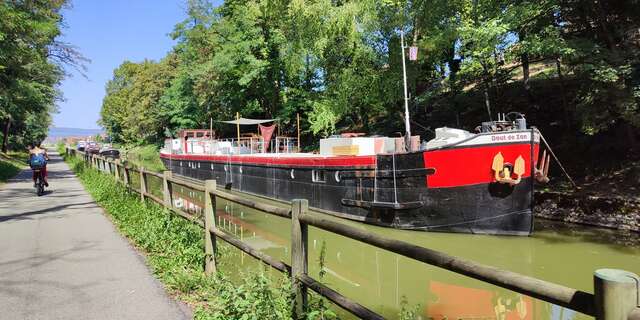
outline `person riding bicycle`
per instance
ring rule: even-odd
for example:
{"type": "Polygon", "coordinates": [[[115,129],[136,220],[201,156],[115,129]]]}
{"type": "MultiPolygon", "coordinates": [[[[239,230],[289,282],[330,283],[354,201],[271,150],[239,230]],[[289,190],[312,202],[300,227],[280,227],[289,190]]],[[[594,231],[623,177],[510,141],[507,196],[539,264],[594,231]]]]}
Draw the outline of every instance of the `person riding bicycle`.
{"type": "Polygon", "coordinates": [[[35,186],[36,180],[36,172],[34,169],[38,168],[40,170],[44,184],[45,186],[49,187],[47,176],[47,170],[46,165],[49,158],[46,149],[41,148],[39,144],[35,145],[29,144],[29,164],[31,167],[33,172],[32,177],[35,186]]]}

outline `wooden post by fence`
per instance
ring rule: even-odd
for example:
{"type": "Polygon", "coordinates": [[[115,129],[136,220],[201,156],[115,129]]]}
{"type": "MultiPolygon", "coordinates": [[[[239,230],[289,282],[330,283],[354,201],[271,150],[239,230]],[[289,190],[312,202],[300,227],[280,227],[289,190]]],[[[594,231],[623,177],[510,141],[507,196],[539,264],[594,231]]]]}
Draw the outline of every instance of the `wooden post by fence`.
{"type": "Polygon", "coordinates": [[[215,258],[216,246],[216,237],[210,233],[210,229],[216,227],[216,198],[214,194],[212,194],[216,189],[216,180],[206,180],[205,185],[205,208],[204,212],[205,228],[205,274],[212,274],[216,272],[216,262],[215,258]]]}
{"type": "Polygon", "coordinates": [[[114,162],[114,174],[115,180],[117,183],[120,179],[120,170],[119,166],[120,164],[120,160],[118,159],[117,158],[114,162]]]}
{"type": "Polygon", "coordinates": [[[302,282],[298,280],[298,276],[307,274],[308,268],[307,249],[308,229],[307,225],[299,220],[300,214],[307,213],[308,209],[308,200],[304,199],[295,199],[292,201],[291,242],[291,264],[293,289],[295,290],[294,320],[300,318],[303,314],[307,305],[307,288],[302,282]]]}
{"type": "Polygon", "coordinates": [[[124,164],[122,165],[123,173],[123,181],[126,187],[128,188],[130,185],[130,179],[129,174],[130,174],[128,169],[126,165],[124,164]]]}
{"type": "Polygon", "coordinates": [[[164,206],[171,208],[172,206],[172,191],[171,184],[169,180],[172,176],[172,172],[170,171],[163,171],[163,196],[164,206]]]}
{"type": "Polygon", "coordinates": [[[640,278],[635,274],[626,271],[614,269],[597,269],[594,274],[594,291],[596,311],[596,320],[624,320],[631,319],[630,315],[640,307],[640,278]]]}
{"type": "Polygon", "coordinates": [[[141,201],[144,202],[145,200],[145,195],[147,191],[147,186],[145,178],[144,169],[143,167],[140,167],[140,193],[141,201]]]}

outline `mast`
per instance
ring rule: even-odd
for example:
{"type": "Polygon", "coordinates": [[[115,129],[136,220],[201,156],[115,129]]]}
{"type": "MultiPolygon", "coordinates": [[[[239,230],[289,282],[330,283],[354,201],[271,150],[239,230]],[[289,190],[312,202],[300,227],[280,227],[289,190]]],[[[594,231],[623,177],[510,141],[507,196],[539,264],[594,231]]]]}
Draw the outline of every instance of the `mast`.
{"type": "Polygon", "coordinates": [[[411,152],[411,133],[409,115],[408,99],[407,80],[406,70],[405,55],[404,30],[400,29],[401,41],[402,62],[403,72],[403,79],[404,95],[405,117],[405,149],[407,152],[411,152]]]}
{"type": "Polygon", "coordinates": [[[300,115],[301,114],[297,113],[297,144],[298,152],[301,152],[300,145],[300,115]]]}
{"type": "Polygon", "coordinates": [[[213,140],[213,121],[211,116],[210,119],[210,123],[209,130],[210,140],[213,140]]]}
{"type": "Polygon", "coordinates": [[[240,120],[239,122],[240,117],[239,112],[236,112],[236,117],[237,135],[237,141],[238,147],[240,144],[240,120]]]}

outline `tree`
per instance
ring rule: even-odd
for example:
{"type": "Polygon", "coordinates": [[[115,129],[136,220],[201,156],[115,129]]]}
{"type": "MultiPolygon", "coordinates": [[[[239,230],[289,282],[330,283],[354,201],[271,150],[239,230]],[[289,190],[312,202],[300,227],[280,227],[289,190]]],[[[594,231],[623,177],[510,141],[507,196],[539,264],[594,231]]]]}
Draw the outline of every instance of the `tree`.
{"type": "Polygon", "coordinates": [[[55,111],[54,104],[60,95],[56,87],[63,77],[65,65],[81,66],[82,62],[74,48],[55,40],[60,34],[60,26],[62,22],[60,11],[67,2],[63,0],[47,1],[40,0],[36,1],[3,1],[0,5],[0,72],[0,122],[2,126],[2,151],[6,152],[12,140],[17,147],[26,143],[39,142],[43,137],[41,132],[46,131],[50,122],[49,112],[55,111]]]}
{"type": "Polygon", "coordinates": [[[114,72],[114,78],[107,83],[107,94],[103,101],[100,123],[115,141],[135,144],[154,143],[161,140],[164,132],[166,115],[160,101],[168,87],[173,76],[174,68],[164,60],[159,63],[147,60],[140,63],[124,62],[114,72]]]}
{"type": "MultiPolygon", "coordinates": [[[[123,142],[136,143],[157,142],[162,136],[187,127],[208,127],[209,120],[229,120],[238,112],[247,117],[278,117],[285,133],[292,133],[296,113],[303,114],[303,138],[310,142],[339,131],[353,130],[382,134],[396,133],[403,122],[402,71],[399,31],[404,30],[408,44],[419,47],[419,59],[406,63],[411,113],[422,135],[432,134],[432,126],[450,125],[471,128],[497,111],[502,112],[516,100],[520,109],[539,110],[542,106],[532,84],[535,80],[543,88],[553,87],[555,80],[543,78],[550,73],[561,80],[565,129],[580,128],[582,133],[595,134],[620,124],[638,128],[639,60],[638,7],[631,1],[609,3],[578,0],[453,0],[396,0],[228,1],[217,7],[207,0],[189,0],[186,20],[177,24],[172,35],[178,43],[161,62],[144,62],[119,68],[107,88],[101,123],[123,142]],[[546,69],[549,62],[556,63],[558,73],[546,69]]],[[[233,128],[213,122],[218,132],[231,134],[233,128]]]]}

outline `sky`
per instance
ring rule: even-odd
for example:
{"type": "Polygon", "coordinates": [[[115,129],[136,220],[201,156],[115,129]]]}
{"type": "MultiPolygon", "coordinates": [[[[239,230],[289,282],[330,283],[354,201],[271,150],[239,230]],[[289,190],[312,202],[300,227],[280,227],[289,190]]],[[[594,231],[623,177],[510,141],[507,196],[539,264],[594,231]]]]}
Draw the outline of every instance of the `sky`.
{"type": "Polygon", "coordinates": [[[91,61],[87,66],[86,79],[74,71],[72,77],[65,79],[60,86],[65,100],[58,103],[59,113],[54,115],[54,127],[62,127],[94,129],[99,128],[97,123],[106,83],[113,76],[113,70],[126,60],[137,62],[147,59],[159,60],[170,50],[175,43],[169,36],[175,24],[186,18],[186,0],[72,0],[72,7],[63,12],[66,25],[61,40],[77,46],[80,52],[91,61]]]}

